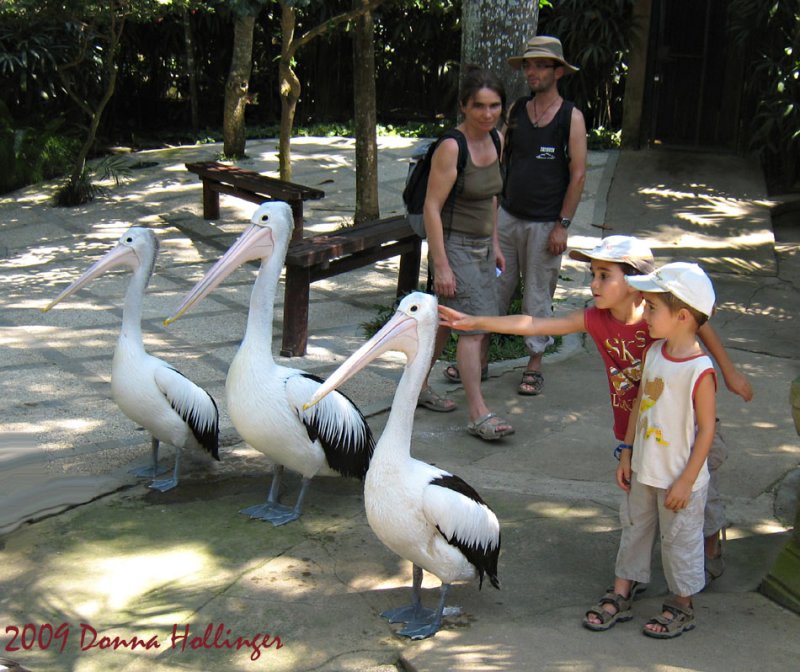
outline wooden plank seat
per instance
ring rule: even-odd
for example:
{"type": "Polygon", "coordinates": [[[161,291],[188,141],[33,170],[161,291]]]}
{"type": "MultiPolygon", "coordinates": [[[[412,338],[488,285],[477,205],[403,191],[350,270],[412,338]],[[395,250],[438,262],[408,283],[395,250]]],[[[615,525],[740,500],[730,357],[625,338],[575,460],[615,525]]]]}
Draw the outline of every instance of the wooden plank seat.
{"type": "Polygon", "coordinates": [[[220,218],[219,194],[224,193],[257,204],[272,200],[286,201],[292,208],[294,223],[293,240],[303,239],[303,202],[307,200],[316,200],[324,197],[325,193],[321,190],[265,176],[255,172],[213,161],[185,163],[186,170],[198,175],[203,183],[203,218],[212,220],[220,218]]]}
{"type": "Polygon", "coordinates": [[[401,257],[397,287],[398,296],[417,289],[419,278],[422,240],[413,232],[404,215],[400,215],[356,225],[329,233],[309,237],[291,243],[286,258],[286,284],[281,355],[286,357],[301,356],[305,354],[308,334],[308,312],[310,283],[330,277],[399,255],[401,257]]]}

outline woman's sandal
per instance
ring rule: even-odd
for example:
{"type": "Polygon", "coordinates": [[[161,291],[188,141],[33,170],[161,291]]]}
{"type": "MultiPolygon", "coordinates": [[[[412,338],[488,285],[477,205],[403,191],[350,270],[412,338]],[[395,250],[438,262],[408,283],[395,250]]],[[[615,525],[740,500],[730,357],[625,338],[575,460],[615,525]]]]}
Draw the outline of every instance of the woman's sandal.
{"type": "Polygon", "coordinates": [[[526,371],[523,372],[521,381],[518,387],[518,394],[526,396],[535,396],[540,394],[543,390],[544,380],[542,373],[538,371],[526,371]]]}
{"type": "Polygon", "coordinates": [[[454,401],[436,393],[429,385],[421,391],[418,398],[417,406],[425,408],[432,411],[445,413],[455,411],[458,406],[454,401]]]}
{"type": "MultiPolygon", "coordinates": [[[[460,373],[456,365],[448,365],[443,371],[444,376],[450,383],[462,383],[460,373]]],[[[484,381],[488,379],[488,365],[481,368],[481,381],[484,381]]]]}
{"type": "Polygon", "coordinates": [[[617,622],[626,622],[633,618],[632,610],[633,590],[628,598],[613,592],[613,590],[609,590],[599,601],[599,602],[586,612],[583,621],[583,626],[594,631],[604,631],[609,629],[614,626],[617,622]],[[612,605],[617,610],[612,613],[603,608],[606,605],[612,605]],[[593,615],[601,622],[595,623],[588,619],[589,615],[593,615]]]}
{"type": "Polygon", "coordinates": [[[660,625],[665,629],[660,632],[651,630],[644,626],[642,630],[644,635],[654,638],[663,639],[671,639],[679,636],[684,632],[690,631],[696,627],[694,620],[694,611],[692,606],[685,607],[673,599],[667,599],[662,606],[662,612],[670,613],[670,617],[663,616],[661,613],[647,621],[645,625],[660,625]]]}
{"type": "Polygon", "coordinates": [[[468,423],[467,428],[470,434],[487,441],[493,441],[512,434],[515,431],[508,421],[503,419],[494,412],[491,412],[486,414],[473,423],[468,423]],[[510,429],[498,429],[504,425],[510,429]]]}

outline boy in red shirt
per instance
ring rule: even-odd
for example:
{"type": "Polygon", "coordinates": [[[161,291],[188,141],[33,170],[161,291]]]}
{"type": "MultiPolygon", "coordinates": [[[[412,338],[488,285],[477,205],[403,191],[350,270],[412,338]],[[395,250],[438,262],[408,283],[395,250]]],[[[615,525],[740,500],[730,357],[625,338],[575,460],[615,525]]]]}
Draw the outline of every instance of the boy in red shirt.
{"type": "MultiPolygon", "coordinates": [[[[587,252],[571,250],[570,258],[591,263],[593,307],[575,311],[563,317],[536,318],[526,315],[486,316],[471,316],[440,306],[439,311],[442,324],[457,330],[484,330],[502,334],[554,336],[587,331],[592,337],[605,364],[614,419],[614,435],[620,443],[615,452],[616,458],[626,446],[624,442],[631,410],[639,389],[643,352],[652,341],[644,317],[644,302],[641,293],[625,281],[626,276],[649,274],[655,269],[651,249],[643,242],[631,236],[614,235],[606,238],[595,248],[587,252]]],[[[707,585],[724,572],[719,535],[724,533],[727,522],[718,489],[716,469],[727,458],[727,449],[717,431],[708,459],[711,480],[709,484],[704,527],[707,585]]],[[[715,331],[707,322],[697,332],[706,349],[718,365],[728,389],[748,402],[753,396],[749,381],[733,364],[715,331]]]]}

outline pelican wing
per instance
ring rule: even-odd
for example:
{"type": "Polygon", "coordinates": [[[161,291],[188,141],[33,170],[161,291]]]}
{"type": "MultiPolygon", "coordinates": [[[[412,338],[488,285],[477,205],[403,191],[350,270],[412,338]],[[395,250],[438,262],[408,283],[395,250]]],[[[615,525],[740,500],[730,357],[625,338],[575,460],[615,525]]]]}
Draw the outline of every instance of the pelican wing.
{"type": "Polygon", "coordinates": [[[159,389],[164,395],[170,405],[187,424],[197,440],[215,459],[219,460],[218,450],[219,442],[219,414],[217,406],[210,394],[172,367],[164,365],[157,368],[155,372],[155,380],[159,389]]]}
{"type": "Polygon", "coordinates": [[[452,545],[457,547],[477,570],[481,584],[486,573],[492,584],[498,589],[497,568],[500,546],[500,528],[498,519],[494,513],[471,486],[456,475],[444,474],[433,479],[423,492],[423,511],[427,520],[438,529],[444,538],[452,545]]]}
{"type": "Polygon", "coordinates": [[[375,446],[374,438],[364,417],[355,404],[345,395],[337,391],[332,392],[317,404],[304,410],[304,405],[312,396],[323,381],[316,376],[301,372],[286,379],[286,397],[305,427],[311,440],[320,442],[329,466],[342,475],[361,479],[365,477],[375,446]]]}

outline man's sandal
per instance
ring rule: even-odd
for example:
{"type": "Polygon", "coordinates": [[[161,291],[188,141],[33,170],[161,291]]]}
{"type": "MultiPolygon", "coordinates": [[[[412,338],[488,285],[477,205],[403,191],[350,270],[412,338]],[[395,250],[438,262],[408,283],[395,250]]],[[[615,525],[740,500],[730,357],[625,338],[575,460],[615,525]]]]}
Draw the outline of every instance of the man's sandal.
{"type": "Polygon", "coordinates": [[[508,421],[503,419],[494,412],[489,412],[474,422],[467,425],[467,428],[470,434],[487,441],[493,441],[512,434],[515,431],[508,421]],[[499,429],[504,425],[509,429],[499,429]]]}
{"type": "MultiPolygon", "coordinates": [[[[453,383],[460,383],[462,382],[459,371],[456,365],[448,365],[443,371],[444,378],[453,383]]],[[[486,381],[488,378],[488,365],[481,368],[481,381],[486,381]]]]}
{"type": "Polygon", "coordinates": [[[526,371],[523,372],[521,381],[518,388],[518,394],[526,396],[535,396],[540,394],[543,390],[544,380],[542,373],[538,371],[526,371]]]}
{"type": "Polygon", "coordinates": [[[421,391],[418,398],[417,406],[425,408],[432,411],[445,413],[455,411],[457,407],[456,402],[434,392],[432,388],[428,386],[421,391]]]}
{"type": "Polygon", "coordinates": [[[694,611],[692,606],[685,607],[673,599],[667,599],[662,606],[662,612],[666,612],[670,614],[669,618],[661,614],[647,621],[645,625],[660,625],[664,630],[660,632],[651,630],[646,627],[642,629],[643,634],[649,637],[660,639],[671,639],[679,636],[684,632],[694,629],[696,625],[694,621],[694,611]]]}
{"type": "Polygon", "coordinates": [[[583,626],[594,631],[604,631],[610,629],[618,622],[625,622],[633,619],[632,608],[632,595],[627,598],[610,590],[601,598],[597,604],[587,611],[583,619],[583,626]],[[604,609],[604,605],[612,605],[616,610],[612,613],[604,609]],[[590,615],[595,616],[600,622],[596,623],[589,620],[590,615]]]}

